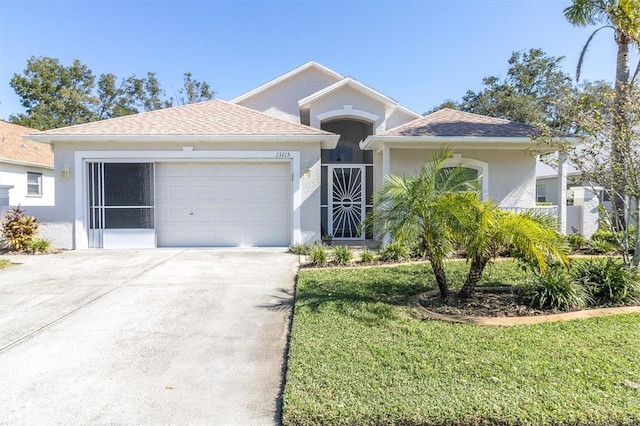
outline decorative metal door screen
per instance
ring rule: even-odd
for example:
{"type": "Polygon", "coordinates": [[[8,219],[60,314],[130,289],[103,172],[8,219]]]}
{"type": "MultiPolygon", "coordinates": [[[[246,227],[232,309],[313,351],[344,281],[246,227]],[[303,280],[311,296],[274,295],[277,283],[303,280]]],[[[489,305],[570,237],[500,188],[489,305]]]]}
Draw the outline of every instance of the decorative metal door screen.
{"type": "Polygon", "coordinates": [[[365,217],[364,182],[364,166],[355,166],[343,167],[329,166],[330,173],[330,224],[329,228],[334,238],[341,239],[363,239],[363,234],[359,226],[365,217]]]}

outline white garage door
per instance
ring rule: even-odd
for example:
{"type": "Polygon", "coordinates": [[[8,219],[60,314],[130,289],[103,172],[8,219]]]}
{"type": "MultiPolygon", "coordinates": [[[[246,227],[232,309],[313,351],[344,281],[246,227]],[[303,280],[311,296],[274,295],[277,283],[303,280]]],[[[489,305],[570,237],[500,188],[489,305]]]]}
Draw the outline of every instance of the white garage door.
{"type": "Polygon", "coordinates": [[[156,168],[156,227],[158,247],[272,246],[288,246],[291,241],[291,177],[289,163],[275,163],[157,163],[156,168]]]}

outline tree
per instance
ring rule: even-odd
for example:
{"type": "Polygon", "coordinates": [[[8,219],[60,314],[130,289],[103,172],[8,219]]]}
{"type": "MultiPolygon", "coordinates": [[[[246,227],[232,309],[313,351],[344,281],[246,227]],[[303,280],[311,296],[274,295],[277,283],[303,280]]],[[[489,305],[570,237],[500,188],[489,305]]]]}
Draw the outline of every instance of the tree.
{"type": "Polygon", "coordinates": [[[444,260],[455,248],[457,229],[461,222],[457,218],[461,213],[463,208],[477,196],[477,180],[469,180],[468,169],[461,167],[445,167],[445,161],[452,156],[452,150],[446,150],[427,161],[417,176],[389,175],[375,194],[373,211],[365,221],[365,226],[381,235],[389,235],[395,240],[407,243],[417,242],[431,264],[439,289],[441,298],[446,299],[449,295],[448,284],[444,267],[444,260]]]}
{"type": "Polygon", "coordinates": [[[541,273],[545,273],[549,260],[566,265],[568,261],[562,249],[562,238],[555,228],[555,218],[543,212],[530,211],[519,213],[503,211],[492,201],[481,202],[478,200],[467,205],[464,214],[460,217],[465,226],[461,228],[464,232],[460,236],[467,253],[467,259],[471,261],[470,268],[465,282],[458,294],[458,298],[468,298],[473,292],[478,283],[487,264],[501,252],[508,250],[517,258],[532,266],[541,273]]]}
{"type": "Polygon", "coordinates": [[[613,201],[616,229],[624,229],[626,225],[626,220],[624,216],[624,208],[626,189],[624,185],[626,169],[623,159],[623,152],[629,150],[630,140],[625,139],[629,119],[626,115],[629,98],[629,91],[633,83],[630,74],[629,49],[630,45],[639,46],[640,38],[640,0],[573,0],[572,4],[564,9],[565,18],[574,25],[583,27],[589,25],[604,24],[593,32],[583,47],[577,67],[576,80],[579,80],[583,61],[588,47],[591,41],[598,32],[606,28],[614,30],[614,39],[617,45],[617,49],[614,112],[615,119],[612,126],[611,155],[613,162],[612,177],[616,195],[613,201]]]}
{"type": "Polygon", "coordinates": [[[184,74],[183,88],[178,89],[175,100],[178,105],[182,105],[204,101],[213,99],[216,93],[215,91],[212,91],[208,83],[199,81],[193,78],[191,73],[188,72],[184,74]]]}
{"type": "MultiPolygon", "coordinates": [[[[568,145],[554,140],[553,132],[543,131],[545,143],[555,144],[579,170],[582,177],[582,183],[594,193],[602,192],[611,200],[619,200],[622,204],[611,214],[601,210],[601,219],[609,230],[616,230],[620,223],[620,214],[626,223],[640,223],[640,149],[640,89],[634,85],[627,90],[626,96],[628,101],[621,106],[615,103],[616,91],[601,92],[596,96],[589,92],[583,92],[578,96],[558,103],[566,110],[565,114],[574,118],[576,134],[581,140],[579,149],[571,150],[568,145]],[[621,139],[629,143],[620,143],[621,139]],[[615,124],[616,132],[612,131],[615,124]]],[[[640,263],[640,226],[622,228],[613,234],[622,252],[623,259],[627,265],[637,267],[640,263]]]]}
{"type": "Polygon", "coordinates": [[[68,67],[62,66],[57,59],[45,57],[31,57],[27,62],[27,67],[24,71],[24,75],[15,74],[9,83],[20,97],[22,106],[26,108],[27,112],[10,116],[10,121],[25,126],[41,130],[78,124],[94,120],[95,116],[93,110],[98,101],[96,97],[92,95],[95,77],[89,68],[76,60],[68,67]]]}
{"type": "MultiPolygon", "coordinates": [[[[119,80],[114,74],[109,73],[101,74],[97,79],[89,68],[76,60],[68,67],[61,65],[58,59],[46,57],[31,57],[23,74],[15,74],[9,83],[21,99],[21,103],[27,112],[9,116],[10,122],[42,130],[72,125],[170,107],[175,103],[173,98],[165,98],[165,94],[155,74],[150,72],[144,77],[139,78],[134,75],[119,80]]],[[[178,105],[212,99],[215,93],[206,82],[201,82],[193,78],[191,73],[184,73],[184,85],[177,91],[176,100],[178,105]]]]}
{"type": "Polygon", "coordinates": [[[507,77],[503,80],[495,76],[490,76],[483,79],[484,88],[481,92],[468,91],[463,97],[459,105],[459,110],[525,123],[537,124],[544,123],[554,128],[561,129],[566,126],[566,119],[558,114],[553,101],[563,94],[572,90],[572,84],[571,77],[560,69],[560,64],[564,58],[548,56],[542,49],[531,49],[525,52],[513,52],[508,62],[507,77]]]}

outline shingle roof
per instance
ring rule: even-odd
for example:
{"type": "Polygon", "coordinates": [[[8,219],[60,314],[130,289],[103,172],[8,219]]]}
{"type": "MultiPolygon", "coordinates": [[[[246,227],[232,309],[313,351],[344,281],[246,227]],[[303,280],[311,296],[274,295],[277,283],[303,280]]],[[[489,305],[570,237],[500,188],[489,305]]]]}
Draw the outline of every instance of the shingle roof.
{"type": "Polygon", "coordinates": [[[439,137],[503,137],[507,138],[522,137],[528,137],[539,133],[539,129],[534,126],[491,117],[445,108],[431,114],[421,117],[402,125],[381,133],[380,136],[416,136],[439,137]]]}
{"type": "Polygon", "coordinates": [[[45,131],[40,135],[68,135],[72,136],[93,135],[254,135],[332,135],[334,134],[306,126],[281,120],[242,106],[233,104],[220,100],[207,101],[105,120],[45,131]]]}
{"type": "Polygon", "coordinates": [[[50,144],[36,142],[28,140],[22,138],[22,135],[37,133],[37,130],[0,120],[0,163],[4,160],[41,165],[52,167],[54,158],[50,144]]]}

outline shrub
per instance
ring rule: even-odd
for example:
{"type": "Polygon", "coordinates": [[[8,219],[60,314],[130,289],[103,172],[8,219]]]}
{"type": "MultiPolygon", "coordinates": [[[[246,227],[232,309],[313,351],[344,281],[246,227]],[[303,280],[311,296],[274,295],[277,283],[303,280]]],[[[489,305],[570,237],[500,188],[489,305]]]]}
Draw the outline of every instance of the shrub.
{"type": "Polygon", "coordinates": [[[312,243],[302,243],[294,244],[290,245],[288,251],[291,253],[298,255],[303,255],[308,256],[314,248],[322,244],[319,242],[312,243]]]}
{"type": "Polygon", "coordinates": [[[409,257],[410,251],[408,247],[400,242],[394,240],[394,242],[387,244],[383,249],[380,255],[381,260],[388,262],[397,262],[405,259],[409,257]]]}
{"type": "Polygon", "coordinates": [[[567,243],[570,247],[572,251],[577,251],[586,248],[588,243],[586,238],[583,235],[579,234],[570,234],[565,237],[567,243]]]}
{"type": "Polygon", "coordinates": [[[0,231],[3,235],[7,245],[8,249],[12,250],[21,251],[28,249],[30,243],[33,239],[38,229],[38,224],[35,217],[25,215],[25,211],[18,206],[11,209],[7,212],[5,217],[0,226],[0,231]]]}
{"type": "Polygon", "coordinates": [[[33,239],[29,244],[29,250],[34,253],[38,253],[50,251],[51,245],[50,241],[43,239],[33,239]]]}
{"type": "Polygon", "coordinates": [[[617,249],[617,245],[603,239],[598,239],[594,240],[592,239],[589,243],[589,247],[592,252],[601,254],[614,253],[617,249]]]}
{"type": "Polygon", "coordinates": [[[612,231],[605,229],[599,229],[592,234],[591,239],[593,241],[604,241],[614,245],[618,245],[617,244],[616,236],[615,236],[612,231]]]}
{"type": "Polygon", "coordinates": [[[555,308],[565,310],[572,308],[581,308],[586,306],[590,300],[589,296],[583,287],[573,281],[568,272],[560,266],[555,265],[548,268],[546,273],[541,275],[537,275],[535,281],[526,289],[526,293],[531,302],[531,306],[542,308],[555,308]]]}
{"type": "Polygon", "coordinates": [[[360,257],[361,264],[362,263],[368,264],[374,262],[374,253],[370,250],[366,248],[361,252],[360,257]]]}
{"type": "Polygon", "coordinates": [[[340,265],[350,264],[353,258],[353,253],[349,246],[336,246],[332,248],[335,262],[340,265]]]}
{"type": "Polygon", "coordinates": [[[328,260],[328,253],[326,248],[322,245],[318,245],[313,248],[309,254],[311,262],[315,265],[322,266],[327,264],[328,260]]]}
{"type": "Polygon", "coordinates": [[[575,280],[582,285],[596,304],[619,303],[627,304],[640,302],[640,280],[637,273],[624,264],[622,260],[609,257],[607,258],[596,258],[577,261],[572,265],[571,273],[575,280]]]}

